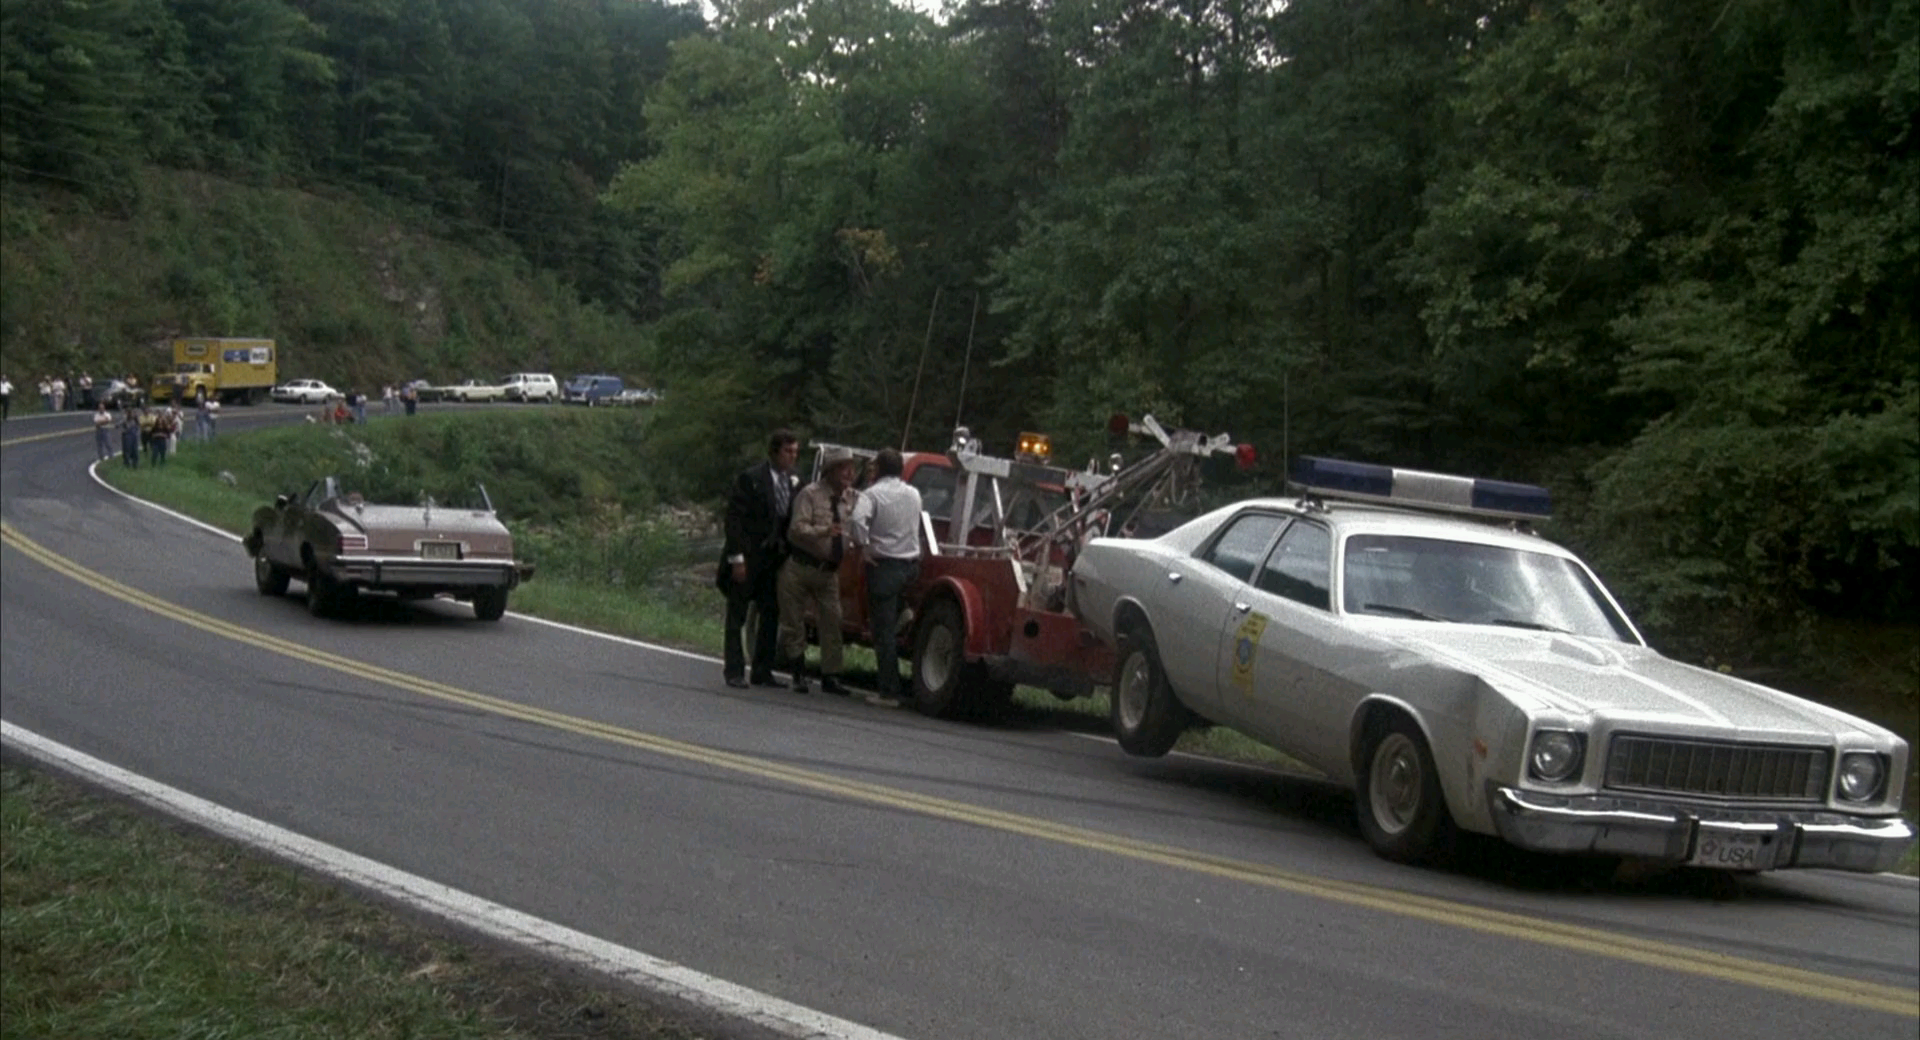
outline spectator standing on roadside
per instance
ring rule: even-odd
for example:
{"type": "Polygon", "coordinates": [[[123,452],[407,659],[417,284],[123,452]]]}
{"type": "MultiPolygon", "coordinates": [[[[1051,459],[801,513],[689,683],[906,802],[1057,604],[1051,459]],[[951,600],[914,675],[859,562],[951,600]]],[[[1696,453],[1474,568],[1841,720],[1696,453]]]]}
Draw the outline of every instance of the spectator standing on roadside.
{"type": "Polygon", "coordinates": [[[76,380],[75,401],[76,407],[84,406],[91,407],[96,403],[94,395],[93,383],[89,375],[83,371],[76,380]]]}
{"type": "Polygon", "coordinates": [[[397,400],[394,387],[390,384],[383,384],[383,401],[385,414],[392,415],[396,409],[397,400]]]}
{"type": "Polygon", "coordinates": [[[741,471],[734,482],[725,516],[725,540],[716,582],[728,598],[725,618],[723,676],[728,686],[777,685],[772,669],[778,650],[779,618],[778,575],[786,554],[786,537],[796,479],[791,472],[799,452],[798,437],[782,428],[768,435],[768,459],[741,471]],[[750,678],[742,634],[751,607],[759,610],[753,641],[750,678]]]}
{"type": "Polygon", "coordinates": [[[898,626],[904,593],[919,579],[921,497],[919,491],[901,479],[905,463],[897,449],[881,449],[874,461],[876,479],[855,502],[849,526],[854,542],[866,548],[866,577],[869,625],[878,669],[878,692],[871,702],[887,706],[899,705],[898,626]]]}
{"type": "Polygon", "coordinates": [[[418,401],[418,392],[416,387],[412,385],[407,385],[402,387],[400,395],[406,416],[413,416],[416,412],[418,401]]]}
{"type": "Polygon", "coordinates": [[[12,391],[12,383],[0,373],[0,421],[4,421],[10,418],[10,407],[12,391]]]}
{"type": "Polygon", "coordinates": [[[95,433],[96,461],[104,461],[112,455],[111,432],[114,421],[103,402],[96,402],[92,421],[95,433]]]}
{"type": "Polygon", "coordinates": [[[146,424],[147,446],[150,466],[156,468],[165,464],[172,433],[170,409],[164,405],[148,410],[147,415],[149,420],[146,424]]]}
{"type": "Polygon", "coordinates": [[[201,442],[209,442],[214,438],[216,421],[220,405],[216,397],[209,395],[202,398],[197,408],[196,422],[198,438],[201,442]]]}
{"type": "Polygon", "coordinates": [[[857,464],[851,450],[835,446],[823,451],[820,478],[800,489],[794,496],[788,530],[789,555],[779,574],[778,591],[782,652],[791,666],[792,689],[798,693],[810,692],[805,667],[806,645],[806,608],[812,606],[819,638],[821,690],[826,693],[841,694],[845,692],[838,679],[843,667],[842,615],[839,590],[839,568],[845,552],[845,522],[857,497],[851,488],[857,464]]]}
{"type": "Polygon", "coordinates": [[[49,377],[43,377],[36,386],[41,399],[43,411],[51,412],[53,408],[51,381],[49,377]]]}
{"type": "Polygon", "coordinates": [[[366,406],[367,398],[365,394],[355,389],[349,389],[348,399],[350,403],[352,416],[355,423],[364,424],[366,420],[366,406]]]}
{"type": "Polygon", "coordinates": [[[67,384],[63,378],[56,376],[50,382],[52,397],[51,410],[57,412],[65,410],[65,403],[67,384]]]}
{"type": "Polygon", "coordinates": [[[130,404],[124,411],[120,428],[123,463],[127,469],[138,469],[143,431],[140,409],[130,404]]]}

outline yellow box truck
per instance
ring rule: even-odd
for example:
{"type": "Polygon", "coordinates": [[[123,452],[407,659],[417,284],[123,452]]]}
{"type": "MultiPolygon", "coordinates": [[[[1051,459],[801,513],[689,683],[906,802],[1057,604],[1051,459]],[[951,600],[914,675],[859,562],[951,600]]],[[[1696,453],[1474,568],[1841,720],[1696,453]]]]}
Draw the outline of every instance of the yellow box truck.
{"type": "Polygon", "coordinates": [[[150,399],[158,402],[176,398],[184,406],[194,405],[204,398],[216,399],[226,404],[264,402],[278,380],[277,347],[271,339],[217,338],[180,338],[173,341],[173,370],[155,375],[150,386],[150,399]]]}

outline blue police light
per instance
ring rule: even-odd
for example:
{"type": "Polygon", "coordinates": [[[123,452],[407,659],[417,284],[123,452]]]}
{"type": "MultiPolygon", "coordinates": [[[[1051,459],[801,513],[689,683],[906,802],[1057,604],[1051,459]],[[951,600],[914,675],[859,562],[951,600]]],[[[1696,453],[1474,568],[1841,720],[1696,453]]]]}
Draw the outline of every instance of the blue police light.
{"type": "Polygon", "coordinates": [[[1292,468],[1289,482],[1308,494],[1329,498],[1368,501],[1493,518],[1542,521],[1551,517],[1551,494],[1543,487],[1300,455],[1292,468]]]}

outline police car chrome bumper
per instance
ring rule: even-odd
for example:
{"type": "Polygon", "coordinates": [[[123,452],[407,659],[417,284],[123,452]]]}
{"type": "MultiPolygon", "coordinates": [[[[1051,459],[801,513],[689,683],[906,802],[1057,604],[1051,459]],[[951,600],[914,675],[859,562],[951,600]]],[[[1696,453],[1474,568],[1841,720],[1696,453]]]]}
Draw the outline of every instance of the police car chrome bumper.
{"type": "Polygon", "coordinates": [[[1596,795],[1559,796],[1488,783],[1488,803],[1498,835],[1513,845],[1540,852],[1609,854],[1739,870],[1821,868],[1877,873],[1893,868],[1916,838],[1912,826],[1902,818],[1853,816],[1825,810],[1723,810],[1596,795]]]}

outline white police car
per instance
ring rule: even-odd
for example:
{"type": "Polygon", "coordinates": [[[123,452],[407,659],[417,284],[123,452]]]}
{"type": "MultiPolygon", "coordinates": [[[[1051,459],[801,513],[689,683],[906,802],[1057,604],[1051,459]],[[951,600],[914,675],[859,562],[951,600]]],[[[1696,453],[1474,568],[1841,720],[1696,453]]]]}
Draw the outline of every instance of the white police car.
{"type": "Polygon", "coordinates": [[[1213,512],[1152,540],[1095,539],[1080,554],[1071,576],[1074,608],[1086,625],[1118,649],[1112,719],[1122,747],[1136,755],[1163,755],[1195,716],[1239,729],[1355,788],[1361,831],[1379,854],[1401,861],[1428,861],[1443,855],[1456,828],[1495,835],[1530,850],[1611,854],[1747,872],[1800,866],[1876,872],[1892,866],[1914,839],[1899,811],[1909,745],[1887,729],[1785,693],[1668,659],[1651,649],[1595,575],[1574,554],[1531,533],[1528,522],[1549,515],[1549,496],[1542,488],[1308,457],[1294,467],[1295,497],[1246,501],[1213,512]]]}

